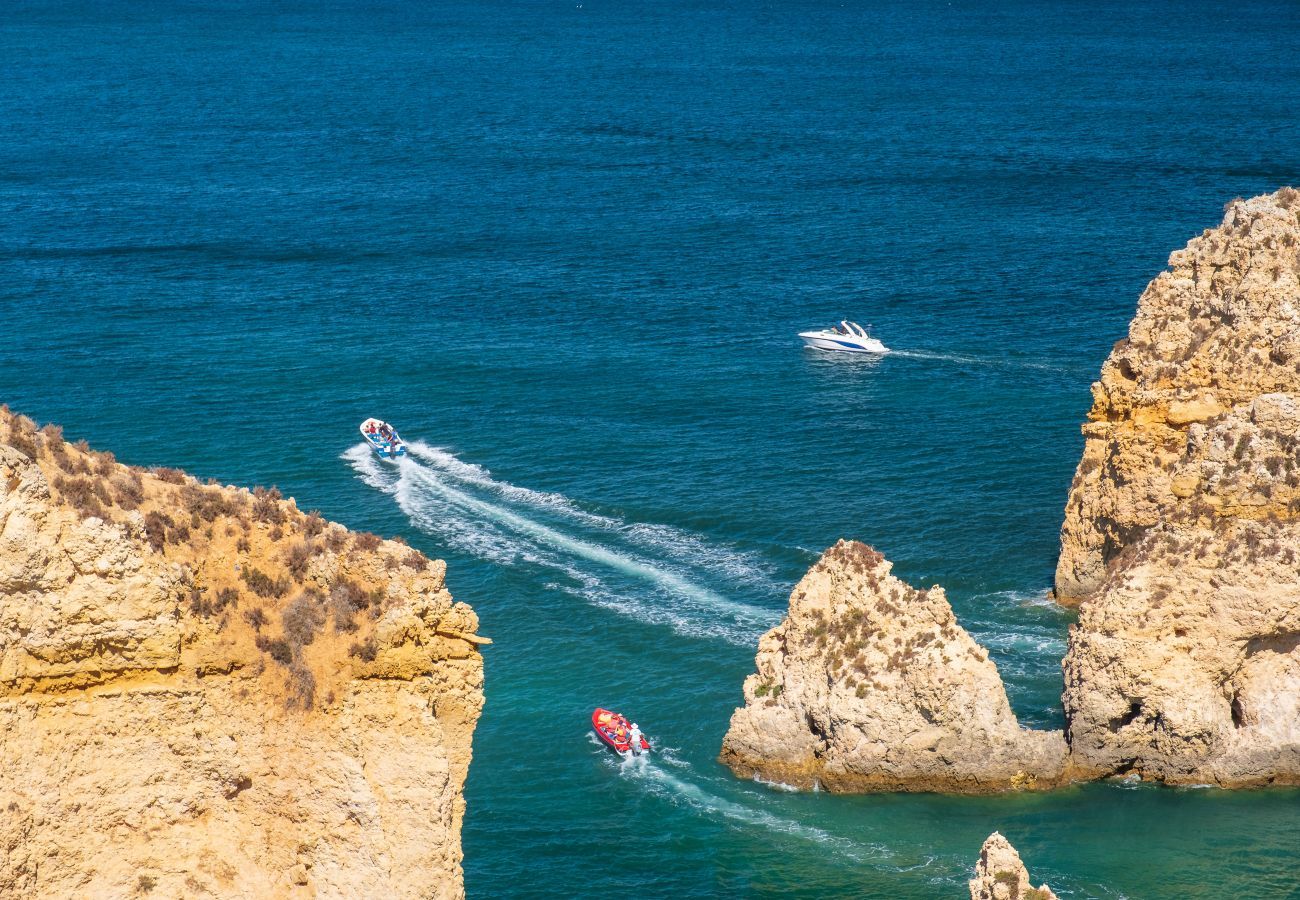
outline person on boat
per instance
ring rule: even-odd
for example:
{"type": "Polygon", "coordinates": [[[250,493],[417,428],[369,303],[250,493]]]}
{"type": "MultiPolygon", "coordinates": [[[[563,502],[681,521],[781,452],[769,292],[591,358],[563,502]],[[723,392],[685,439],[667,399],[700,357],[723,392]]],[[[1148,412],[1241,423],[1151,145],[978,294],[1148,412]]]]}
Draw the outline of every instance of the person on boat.
{"type": "Polygon", "coordinates": [[[642,748],[641,747],[642,734],[637,723],[632,723],[629,735],[629,743],[632,754],[640,754],[642,748]]]}

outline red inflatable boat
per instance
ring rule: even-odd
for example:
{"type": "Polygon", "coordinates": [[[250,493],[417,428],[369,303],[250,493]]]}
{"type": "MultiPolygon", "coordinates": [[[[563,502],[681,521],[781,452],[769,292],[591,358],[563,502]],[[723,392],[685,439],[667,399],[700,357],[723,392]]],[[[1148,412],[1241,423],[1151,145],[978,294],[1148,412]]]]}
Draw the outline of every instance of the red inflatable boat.
{"type": "MultiPolygon", "coordinates": [[[[623,754],[631,751],[630,736],[631,726],[625,717],[617,713],[598,707],[593,713],[592,719],[593,727],[600,739],[617,752],[623,754]]],[[[648,752],[651,747],[642,734],[640,741],[640,746],[637,752],[648,752]]]]}

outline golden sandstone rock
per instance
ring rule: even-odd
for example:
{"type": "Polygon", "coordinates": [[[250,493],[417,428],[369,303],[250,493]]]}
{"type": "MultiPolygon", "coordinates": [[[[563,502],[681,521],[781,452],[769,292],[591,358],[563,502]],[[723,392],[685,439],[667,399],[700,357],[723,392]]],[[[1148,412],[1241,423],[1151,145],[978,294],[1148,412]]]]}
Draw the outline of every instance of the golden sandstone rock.
{"type": "Polygon", "coordinates": [[[1125,774],[1175,783],[1210,783],[1226,786],[1300,782],[1300,192],[1285,188],[1273,195],[1229,203],[1223,224],[1191,241],[1144,291],[1127,339],[1116,344],[1096,385],[1083,453],[1066,506],[1056,584],[1059,601],[1082,604],[1063,665],[1067,752],[1059,734],[1019,729],[994,664],[954,620],[941,591],[918,592],[889,575],[889,564],[864,545],[839,543],[796,586],[787,619],[760,640],[757,664],[725,739],[721,758],[740,775],[844,791],[899,790],[987,791],[1050,787],[1067,780],[1125,774]]]}
{"type": "Polygon", "coordinates": [[[969,882],[970,900],[1057,900],[1056,896],[1046,884],[1033,889],[1026,869],[1017,851],[1000,833],[994,832],[983,844],[974,877],[969,882]]]}
{"type": "Polygon", "coordinates": [[[741,776],[845,792],[878,790],[983,792],[1050,788],[1063,780],[1066,749],[1061,733],[1021,729],[1011,709],[994,662],[956,622],[941,588],[918,591],[891,575],[891,564],[864,544],[842,541],[828,551],[793,590],[788,618],[760,639],[756,673],[744,682],[746,707],[736,710],[724,741],[721,760],[741,776]]]}
{"type": "Polygon", "coordinates": [[[1128,339],[1115,347],[1096,386],[1084,452],[1067,505],[1057,577],[1058,598],[1083,604],[1065,658],[1065,707],[1072,762],[1084,774],[1129,773],[1173,783],[1212,783],[1226,786],[1300,782],[1300,405],[1300,193],[1285,188],[1273,195],[1230,203],[1222,225],[1191,241],[1143,293],[1128,339]]]}
{"type": "Polygon", "coordinates": [[[1170,481],[1185,452],[1190,426],[1212,420],[1264,394],[1300,392],[1300,268],[1298,264],[1300,193],[1288,188],[1274,194],[1228,204],[1222,226],[1209,230],[1169,257],[1170,269],[1153,280],[1142,295],[1127,338],[1117,343],[1094,386],[1084,451],[1067,503],[1056,581],[1057,596],[1062,602],[1077,603],[1102,586],[1110,562],[1144,530],[1154,526],[1177,501],[1170,481]]]}
{"type": "Polygon", "coordinates": [[[171,469],[151,472],[127,467],[4,410],[0,412],[0,810],[0,896],[127,896],[143,890],[170,897],[463,896],[459,837],[472,732],[482,706],[482,665],[473,610],[452,601],[444,586],[445,567],[398,543],[348,531],[267,492],[204,485],[171,469]]]}

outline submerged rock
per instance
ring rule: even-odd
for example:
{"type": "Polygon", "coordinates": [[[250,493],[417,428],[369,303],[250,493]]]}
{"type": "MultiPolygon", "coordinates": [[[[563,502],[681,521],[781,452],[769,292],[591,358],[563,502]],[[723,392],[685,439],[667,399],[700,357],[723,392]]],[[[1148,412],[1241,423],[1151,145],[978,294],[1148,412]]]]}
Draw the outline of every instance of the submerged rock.
{"type": "Polygon", "coordinates": [[[1033,889],[1025,866],[1015,848],[999,832],[993,832],[983,844],[974,877],[969,881],[970,900],[1057,900],[1056,896],[1046,884],[1033,889]]]}
{"type": "Polygon", "coordinates": [[[891,563],[862,543],[842,541],[830,548],[794,589],[786,619],[760,639],[756,673],[744,682],[745,706],[734,712],[720,758],[741,777],[756,777],[807,788],[818,786],[841,792],[891,790],[977,793],[1051,787],[1063,780],[1066,748],[1061,733],[1022,729],[1011,710],[997,669],[986,653],[956,621],[941,588],[918,591],[891,575],[891,563]]]}
{"type": "Polygon", "coordinates": [[[1171,270],[1156,278],[1144,293],[1128,340],[1116,346],[1097,386],[1084,454],[1067,507],[1057,579],[1059,596],[1084,600],[1065,658],[1065,706],[1072,761],[1091,775],[1126,773],[1173,783],[1210,783],[1228,786],[1300,782],[1300,485],[1300,193],[1288,190],[1229,205],[1223,224],[1171,256],[1171,270]]]}
{"type": "Polygon", "coordinates": [[[0,408],[0,799],[0,894],[7,896],[309,896],[462,897],[460,833],[471,736],[483,702],[476,616],[444,589],[444,567],[401,545],[305,515],[276,492],[205,486],[175,470],[143,471],[117,462],[0,408]]]}

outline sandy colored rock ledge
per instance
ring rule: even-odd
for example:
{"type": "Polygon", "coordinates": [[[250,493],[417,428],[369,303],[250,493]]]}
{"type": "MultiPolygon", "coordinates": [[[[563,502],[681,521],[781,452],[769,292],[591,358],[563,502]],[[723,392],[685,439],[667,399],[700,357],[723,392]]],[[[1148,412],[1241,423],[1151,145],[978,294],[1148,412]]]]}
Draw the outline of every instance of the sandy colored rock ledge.
{"type": "Polygon", "coordinates": [[[463,896],[460,837],[471,736],[484,700],[476,616],[444,589],[445,566],[402,545],[305,515],[276,492],[203,485],[177,471],[132,469],[0,408],[0,804],[0,897],[67,896],[259,897],[370,896],[454,898],[463,896]]]}
{"type": "Polygon", "coordinates": [[[1084,429],[1085,447],[1066,503],[1055,591],[1062,602],[1078,604],[1101,586],[1114,559],[1177,504],[1188,486],[1174,483],[1174,468],[1182,458],[1190,429],[1264,394],[1300,392],[1300,225],[1300,192],[1285,187],[1274,194],[1229,203],[1221,226],[1208,230],[1169,257],[1169,269],[1154,279],[1142,294],[1127,338],[1117,342],[1092,389],[1093,405],[1084,429]]]}
{"type": "Polygon", "coordinates": [[[1175,484],[1187,484],[1188,496],[1118,558],[1108,579],[1082,607],[1078,625],[1072,630],[1065,662],[1065,706],[1075,764],[1096,774],[1130,773],[1166,782],[1241,786],[1300,782],[1300,523],[1294,515],[1300,471],[1300,403],[1294,395],[1264,395],[1209,424],[1193,426],[1184,458],[1173,469],[1175,484]]]}
{"type": "Polygon", "coordinates": [[[1057,900],[1056,896],[1046,884],[1033,888],[1026,869],[1017,851],[999,832],[993,832],[983,844],[973,878],[969,882],[970,900],[1057,900]]]}
{"type": "Polygon", "coordinates": [[[805,788],[816,786],[839,792],[899,790],[980,793],[1052,787],[1065,779],[1065,744],[1060,732],[1041,732],[1019,727],[995,665],[956,620],[941,588],[918,591],[891,575],[891,563],[862,543],[842,541],[832,547],[795,587],[786,619],[760,639],[755,672],[744,683],[745,706],[734,713],[719,758],[741,777],[755,777],[805,788]]]}

